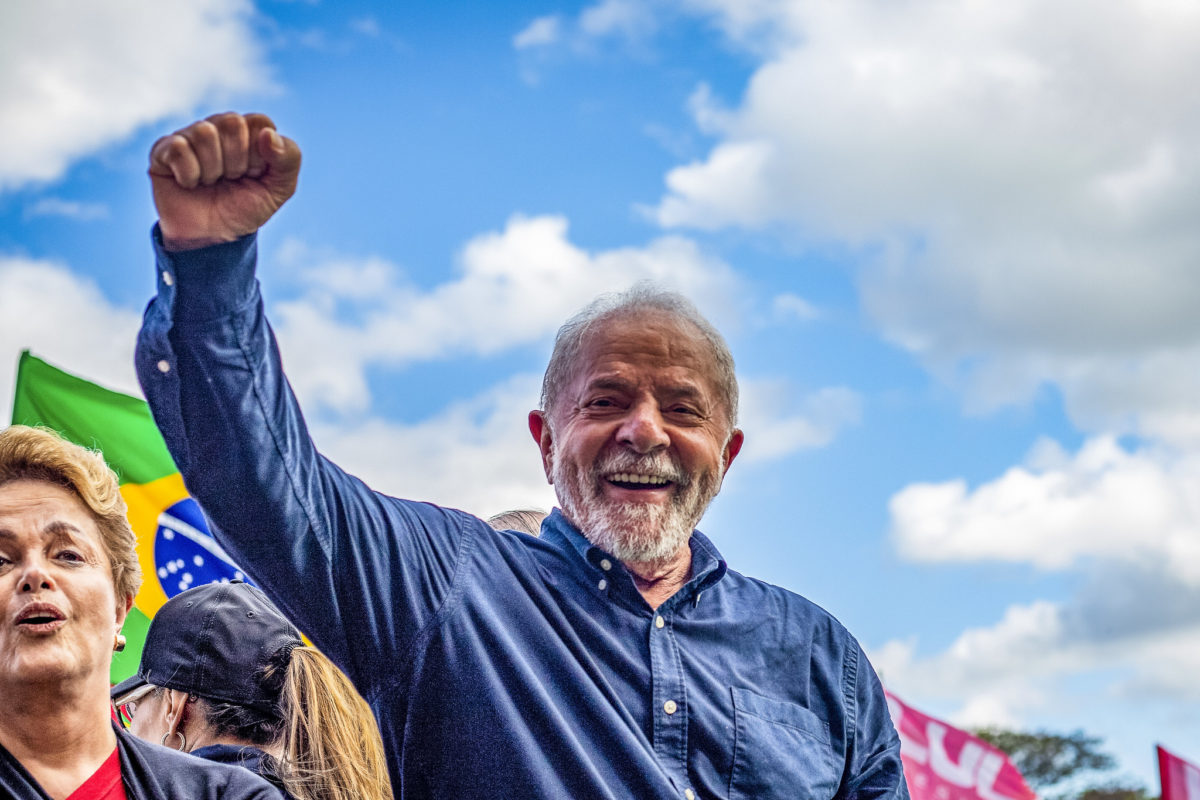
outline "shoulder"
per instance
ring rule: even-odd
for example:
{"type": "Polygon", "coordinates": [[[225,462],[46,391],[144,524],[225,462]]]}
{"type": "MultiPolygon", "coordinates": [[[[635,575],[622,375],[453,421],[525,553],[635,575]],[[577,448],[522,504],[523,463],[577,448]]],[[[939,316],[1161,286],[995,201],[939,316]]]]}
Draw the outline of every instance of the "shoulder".
{"type": "Polygon", "coordinates": [[[758,616],[776,621],[781,627],[780,633],[793,640],[797,638],[812,642],[822,642],[839,650],[848,647],[858,650],[858,644],[850,632],[832,613],[805,597],[795,592],[759,579],[749,577],[733,569],[729,569],[721,582],[724,591],[729,594],[732,602],[758,616]]]}
{"type": "Polygon", "coordinates": [[[118,738],[122,759],[122,773],[127,782],[135,783],[145,790],[147,796],[181,800],[195,798],[221,798],[225,800],[282,800],[283,794],[263,779],[242,767],[210,761],[141,740],[127,733],[119,733],[118,738]]]}

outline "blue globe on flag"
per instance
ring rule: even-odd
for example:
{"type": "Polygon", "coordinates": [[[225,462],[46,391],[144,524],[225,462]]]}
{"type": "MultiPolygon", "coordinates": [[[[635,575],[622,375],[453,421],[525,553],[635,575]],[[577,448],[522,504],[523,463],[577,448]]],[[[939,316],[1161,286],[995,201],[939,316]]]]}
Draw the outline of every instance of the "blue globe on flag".
{"type": "Polygon", "coordinates": [[[157,576],[164,592],[169,599],[192,587],[209,583],[240,580],[252,583],[210,534],[207,524],[197,503],[189,497],[172,505],[159,516],[154,546],[154,556],[157,576]]]}

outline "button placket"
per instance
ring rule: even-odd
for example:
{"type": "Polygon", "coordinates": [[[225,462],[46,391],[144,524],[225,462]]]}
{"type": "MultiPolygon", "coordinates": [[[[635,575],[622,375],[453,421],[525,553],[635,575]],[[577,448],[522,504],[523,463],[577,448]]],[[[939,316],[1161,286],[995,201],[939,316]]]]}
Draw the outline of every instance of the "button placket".
{"type": "Polygon", "coordinates": [[[687,722],[686,695],[676,639],[663,614],[655,613],[648,628],[651,659],[652,681],[653,746],[660,763],[678,776],[682,785],[687,779],[687,722]]]}

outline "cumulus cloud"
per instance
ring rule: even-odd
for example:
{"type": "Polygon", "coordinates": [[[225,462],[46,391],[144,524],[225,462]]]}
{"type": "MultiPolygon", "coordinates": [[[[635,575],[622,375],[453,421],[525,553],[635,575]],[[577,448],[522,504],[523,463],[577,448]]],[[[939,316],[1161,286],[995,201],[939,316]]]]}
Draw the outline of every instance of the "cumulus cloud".
{"type": "Polygon", "coordinates": [[[1195,719],[1174,720],[1170,712],[1175,703],[1200,699],[1194,676],[1200,637],[1200,453],[1155,447],[1127,448],[1111,437],[1094,437],[1072,454],[1049,440],[1038,443],[1021,465],[973,489],[961,481],[910,485],[891,498],[892,534],[902,557],[927,563],[1004,561],[1075,573],[1072,593],[1064,600],[1013,604],[996,623],[967,629],[941,652],[920,654],[915,640],[887,642],[871,654],[895,690],[951,707],[950,717],[961,724],[1026,727],[1069,716],[1078,721],[1087,712],[1073,705],[1073,687],[1101,685],[1104,708],[1083,723],[1093,732],[1116,740],[1120,747],[1136,747],[1138,737],[1167,735],[1142,728],[1174,725],[1181,735],[1195,735],[1195,719]],[[1106,730],[1121,703],[1139,720],[1136,736],[1123,729],[1106,730]]]}
{"type": "Polygon", "coordinates": [[[11,257],[0,258],[0,343],[0,352],[14,359],[14,363],[0,366],[0,410],[5,421],[10,418],[16,355],[24,348],[60,367],[116,390],[140,396],[133,365],[134,341],[142,316],[136,311],[115,306],[106,299],[92,280],[78,276],[59,263],[11,257]]]}
{"type": "Polygon", "coordinates": [[[586,8],[580,13],[579,26],[582,32],[591,36],[605,36],[618,35],[633,39],[646,35],[652,32],[656,26],[656,18],[646,3],[638,0],[602,0],[602,2],[586,8]]]}
{"type": "Polygon", "coordinates": [[[603,0],[583,8],[574,19],[557,14],[536,17],[512,39],[515,50],[530,50],[563,44],[576,52],[588,52],[596,42],[607,39],[625,43],[640,43],[658,29],[661,4],[648,3],[643,0],[603,0]]]}
{"type": "Polygon", "coordinates": [[[891,498],[892,535],[900,553],[910,559],[929,562],[957,562],[997,560],[1032,564],[1043,569],[1065,569],[1091,557],[1146,565],[1163,563],[1176,580],[1200,588],[1200,454],[1126,450],[1110,437],[1099,437],[1088,442],[1071,458],[1049,442],[1036,448],[1028,463],[1011,469],[999,478],[970,490],[962,480],[910,485],[891,498]]]}
{"type": "Polygon", "coordinates": [[[672,236],[657,239],[644,246],[589,253],[568,241],[566,220],[558,216],[515,217],[501,231],[480,235],[468,242],[459,255],[460,277],[427,290],[412,285],[397,266],[378,259],[357,260],[311,250],[295,241],[284,248],[279,262],[300,275],[301,296],[274,304],[273,315],[286,354],[304,353],[306,358],[289,363],[289,374],[301,395],[336,411],[358,411],[370,404],[364,370],[370,365],[402,366],[411,363],[468,354],[485,356],[545,340],[572,313],[601,292],[623,289],[643,279],[682,291],[718,320],[729,317],[737,305],[738,283],[728,265],[702,252],[691,240],[672,236]]]}
{"type": "Polygon", "coordinates": [[[7,121],[0,133],[0,190],[60,177],[72,161],[126,137],[140,126],[168,116],[189,114],[196,105],[250,89],[262,89],[267,82],[260,49],[251,29],[252,5],[248,0],[167,0],[155,3],[151,14],[143,3],[126,0],[81,4],[58,0],[8,4],[0,31],[0,118],[7,121]]]}
{"type": "Polygon", "coordinates": [[[514,36],[513,47],[519,50],[550,45],[558,41],[561,34],[562,19],[556,15],[549,15],[534,19],[527,26],[514,36]]]}
{"type": "Polygon", "coordinates": [[[826,446],[846,427],[858,423],[861,417],[861,398],[856,392],[844,387],[829,387],[805,393],[793,386],[790,381],[766,378],[744,379],[740,380],[741,403],[740,425],[746,434],[746,443],[740,457],[743,462],[769,461],[802,450],[826,446]]]}
{"type": "Polygon", "coordinates": [[[768,228],[778,224],[814,243],[837,241],[858,252],[863,305],[887,337],[916,353],[942,377],[963,389],[974,409],[1025,401],[1045,381],[1060,385],[1075,422],[1095,432],[1108,429],[1199,440],[1200,418],[1184,402],[1196,393],[1194,361],[1200,354],[1199,282],[1193,276],[1200,259],[1200,233],[1192,222],[1200,210],[1200,111],[1182,102],[1200,65],[1200,8],[1171,0],[1103,5],[1074,0],[1058,6],[1052,21],[1034,1],[877,4],[864,0],[825,4],[786,0],[681,0],[680,7],[714,18],[731,39],[763,59],[740,98],[728,107],[702,87],[690,101],[699,127],[718,138],[707,158],[672,169],[654,214],[664,226],[768,228]],[[1174,377],[1161,384],[1128,379],[1139,375],[1174,377]]]}
{"type": "Polygon", "coordinates": [[[409,425],[375,418],[335,425],[316,424],[312,434],[325,454],[376,489],[392,495],[428,501],[459,508],[484,517],[516,507],[538,507],[548,509],[556,504],[552,487],[546,482],[537,448],[526,427],[526,414],[537,405],[541,376],[519,374],[464,401],[455,402],[426,419],[409,425]]]}
{"type": "Polygon", "coordinates": [[[783,293],[775,297],[772,301],[772,310],[776,319],[791,319],[803,321],[809,321],[819,318],[821,314],[820,310],[810,302],[799,296],[791,293],[783,293]]]}

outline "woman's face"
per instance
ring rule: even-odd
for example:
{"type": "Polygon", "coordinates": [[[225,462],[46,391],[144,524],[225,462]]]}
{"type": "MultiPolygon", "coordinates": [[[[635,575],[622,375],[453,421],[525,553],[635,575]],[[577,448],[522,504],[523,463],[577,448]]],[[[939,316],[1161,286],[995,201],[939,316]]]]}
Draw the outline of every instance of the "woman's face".
{"type": "Polygon", "coordinates": [[[74,680],[102,680],[106,687],[115,637],[134,598],[116,598],[110,561],[102,544],[98,527],[88,508],[71,492],[47,481],[19,480],[0,485],[0,684],[57,683],[74,680]]]}

